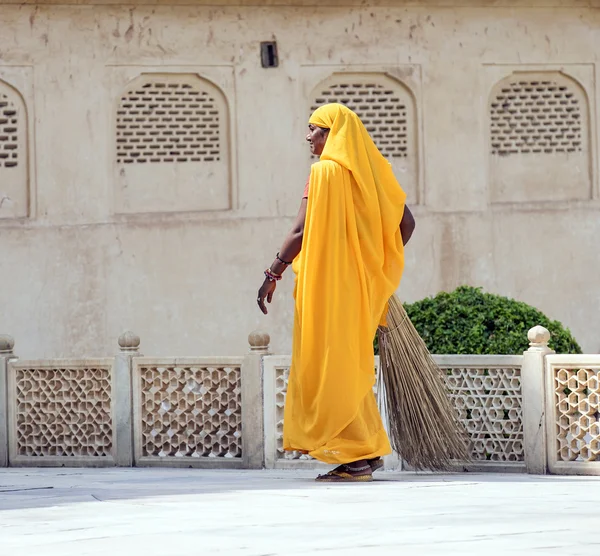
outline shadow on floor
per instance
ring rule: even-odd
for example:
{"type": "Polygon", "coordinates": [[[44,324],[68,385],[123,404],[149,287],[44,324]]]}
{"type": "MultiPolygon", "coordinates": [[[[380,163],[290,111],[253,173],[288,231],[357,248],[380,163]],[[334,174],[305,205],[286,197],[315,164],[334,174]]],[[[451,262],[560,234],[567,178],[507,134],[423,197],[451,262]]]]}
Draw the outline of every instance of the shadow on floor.
{"type": "Polygon", "coordinates": [[[313,481],[319,471],[272,471],[176,469],[150,468],[73,469],[69,468],[22,468],[0,470],[0,511],[27,508],[42,508],[74,503],[128,500],[142,500],[150,498],[221,493],[225,494],[248,490],[263,491],[284,490],[288,493],[296,491],[298,496],[308,496],[308,490],[328,488],[356,489],[358,495],[361,488],[385,488],[392,483],[405,483],[407,488],[443,488],[478,483],[544,483],[550,481],[572,482],[592,481],[600,486],[600,477],[563,477],[504,474],[462,473],[447,474],[396,472],[378,472],[374,482],[361,484],[320,484],[313,481]]]}

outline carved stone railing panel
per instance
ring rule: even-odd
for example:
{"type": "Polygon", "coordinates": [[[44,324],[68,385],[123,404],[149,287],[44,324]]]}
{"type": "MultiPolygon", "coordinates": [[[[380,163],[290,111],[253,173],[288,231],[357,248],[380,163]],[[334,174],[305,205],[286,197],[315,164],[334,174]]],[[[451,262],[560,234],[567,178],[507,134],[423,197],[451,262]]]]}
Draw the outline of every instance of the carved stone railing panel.
{"type": "Polygon", "coordinates": [[[591,471],[600,474],[600,355],[548,355],[546,361],[547,445],[549,466],[552,472],[578,473],[591,471]]]}
{"type": "Polygon", "coordinates": [[[164,359],[135,358],[134,363],[134,437],[136,462],[154,460],[242,460],[241,368],[242,358],[193,359],[189,358],[164,359]]]}
{"type": "Polygon", "coordinates": [[[521,356],[437,356],[437,361],[445,372],[444,376],[449,393],[459,419],[463,423],[471,442],[471,455],[473,462],[480,463],[490,462],[499,463],[524,462],[522,407],[521,380],[521,356]]]}
{"type": "MultiPolygon", "coordinates": [[[[465,426],[472,443],[472,457],[474,463],[504,465],[522,464],[524,458],[520,376],[522,356],[469,356],[449,355],[445,356],[434,356],[443,371],[449,393],[460,419],[465,426]]],[[[265,373],[265,459],[268,467],[286,467],[296,465],[315,464],[311,457],[297,452],[283,451],[283,416],[291,358],[280,356],[265,357],[264,369],[265,373]]]]}
{"type": "Polygon", "coordinates": [[[9,444],[10,460],[15,464],[35,465],[56,464],[60,461],[75,460],[83,461],[92,460],[109,465],[113,460],[114,432],[112,406],[112,359],[90,360],[14,361],[9,364],[8,380],[9,386],[9,444]]]}

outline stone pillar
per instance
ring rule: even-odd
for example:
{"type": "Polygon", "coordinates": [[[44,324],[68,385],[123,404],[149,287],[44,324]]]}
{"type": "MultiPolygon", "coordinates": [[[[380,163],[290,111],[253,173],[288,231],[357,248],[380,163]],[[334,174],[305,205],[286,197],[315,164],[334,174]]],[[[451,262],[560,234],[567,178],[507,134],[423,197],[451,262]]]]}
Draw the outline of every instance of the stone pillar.
{"type": "Polygon", "coordinates": [[[550,335],[549,331],[541,326],[536,326],[529,330],[528,335],[530,346],[524,353],[521,375],[523,433],[523,443],[527,473],[534,474],[546,474],[547,467],[546,433],[545,410],[545,356],[554,352],[548,346],[550,335]]]}
{"type": "Polygon", "coordinates": [[[244,466],[250,469],[263,469],[265,455],[264,434],[263,379],[263,357],[269,354],[270,337],[267,333],[256,331],[249,335],[248,340],[250,347],[249,353],[245,356],[241,371],[242,426],[242,447],[244,466]]]}
{"type": "Polygon", "coordinates": [[[139,356],[140,338],[132,332],[128,331],[122,334],[118,340],[120,351],[115,357],[113,369],[113,410],[115,445],[115,462],[116,466],[130,467],[134,464],[133,453],[133,412],[132,383],[133,357],[139,356]]]}
{"type": "Polygon", "coordinates": [[[9,360],[15,358],[13,352],[14,344],[14,340],[11,336],[5,335],[0,335],[0,467],[8,467],[9,464],[8,451],[8,383],[7,376],[9,360]]]}

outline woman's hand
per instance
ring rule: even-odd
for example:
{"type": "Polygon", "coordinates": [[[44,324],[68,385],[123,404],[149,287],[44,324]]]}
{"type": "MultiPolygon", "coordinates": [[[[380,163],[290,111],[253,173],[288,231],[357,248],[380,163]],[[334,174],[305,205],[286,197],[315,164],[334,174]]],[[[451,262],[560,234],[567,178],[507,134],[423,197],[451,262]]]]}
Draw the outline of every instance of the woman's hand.
{"type": "MultiPolygon", "coordinates": [[[[301,203],[297,218],[292,229],[288,234],[281,248],[277,258],[270,267],[270,271],[280,277],[289,265],[283,261],[293,261],[300,252],[302,245],[303,233],[307,207],[307,199],[303,198],[301,203]]],[[[268,311],[265,304],[265,300],[271,304],[276,287],[276,281],[266,279],[259,290],[258,295],[257,302],[261,311],[266,315],[268,311]]]]}
{"type": "Polygon", "coordinates": [[[268,303],[272,302],[273,295],[276,289],[276,282],[266,278],[258,292],[258,296],[257,301],[260,309],[265,315],[269,313],[265,304],[265,298],[268,303]]]}

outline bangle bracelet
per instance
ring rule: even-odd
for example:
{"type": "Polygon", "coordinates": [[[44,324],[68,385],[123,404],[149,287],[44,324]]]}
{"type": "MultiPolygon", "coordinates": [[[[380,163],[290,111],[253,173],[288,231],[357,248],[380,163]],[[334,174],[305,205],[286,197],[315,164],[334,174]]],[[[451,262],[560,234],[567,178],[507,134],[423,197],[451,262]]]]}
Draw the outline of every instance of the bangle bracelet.
{"type": "Polygon", "coordinates": [[[276,256],[276,259],[283,264],[287,266],[291,265],[292,263],[284,260],[280,257],[280,253],[278,252],[276,256]]]}
{"type": "Polygon", "coordinates": [[[282,275],[275,274],[274,272],[267,268],[264,272],[265,277],[270,281],[274,282],[278,281],[282,279],[282,275]]]}

